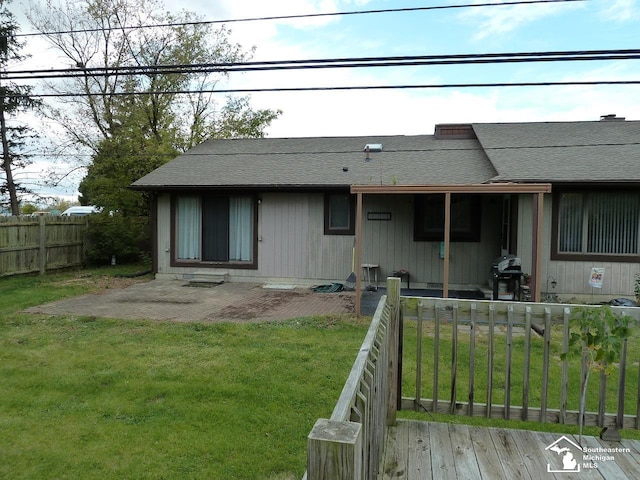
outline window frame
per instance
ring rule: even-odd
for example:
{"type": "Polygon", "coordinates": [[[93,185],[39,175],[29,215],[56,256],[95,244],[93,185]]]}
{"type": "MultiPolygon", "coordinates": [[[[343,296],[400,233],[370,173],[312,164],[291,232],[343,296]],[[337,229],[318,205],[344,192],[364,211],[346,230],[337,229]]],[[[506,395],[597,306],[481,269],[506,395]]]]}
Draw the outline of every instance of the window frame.
{"type": "Polygon", "coordinates": [[[355,235],[356,211],[356,196],[348,192],[338,191],[333,191],[324,193],[324,235],[355,235]],[[331,227],[330,222],[331,206],[331,197],[336,195],[345,195],[349,197],[349,226],[346,228],[339,228],[331,227]]]}
{"type": "MultiPolygon", "coordinates": [[[[418,242],[427,241],[444,241],[444,213],[445,193],[434,193],[432,194],[416,194],[414,197],[414,241],[418,242]],[[436,228],[426,230],[424,222],[426,205],[428,201],[436,198],[441,199],[443,212],[443,217],[442,224],[436,228]]],[[[468,229],[461,230],[450,229],[450,242],[470,242],[479,243],[481,240],[481,226],[482,196],[478,194],[461,194],[452,194],[452,205],[455,200],[462,200],[468,202],[468,206],[471,223],[468,229]]]]}
{"type": "MultiPolygon", "coordinates": [[[[227,268],[242,269],[258,269],[258,197],[255,193],[239,191],[231,193],[227,191],[201,191],[193,192],[186,191],[178,193],[171,194],[171,255],[170,266],[175,267],[227,268]],[[182,196],[199,196],[202,206],[202,200],[206,197],[225,197],[229,199],[233,197],[247,197],[251,198],[252,211],[252,237],[251,241],[252,257],[251,261],[208,261],[200,259],[180,259],[177,257],[178,251],[178,232],[177,230],[178,198],[182,196]]],[[[202,244],[200,246],[202,256],[202,244]]],[[[202,242],[202,231],[200,241],[202,242]]],[[[200,213],[202,216],[202,209],[200,213]]]]}
{"type": "MultiPolygon", "coordinates": [[[[588,204],[585,199],[592,193],[607,193],[611,194],[622,193],[637,193],[638,189],[631,188],[627,185],[619,188],[608,188],[600,186],[589,187],[585,186],[579,187],[568,187],[566,186],[554,188],[552,199],[552,220],[551,243],[551,260],[572,261],[600,261],[624,263],[636,263],[640,261],[640,244],[636,254],[607,254],[582,252],[576,253],[559,251],[560,233],[560,205],[561,195],[569,193],[583,195],[583,204],[588,204]]],[[[585,223],[582,227],[584,233],[584,229],[588,229],[589,225],[585,223]]],[[[640,241],[640,222],[638,227],[639,243],[640,241]]],[[[582,214],[586,213],[583,207],[582,214]]]]}

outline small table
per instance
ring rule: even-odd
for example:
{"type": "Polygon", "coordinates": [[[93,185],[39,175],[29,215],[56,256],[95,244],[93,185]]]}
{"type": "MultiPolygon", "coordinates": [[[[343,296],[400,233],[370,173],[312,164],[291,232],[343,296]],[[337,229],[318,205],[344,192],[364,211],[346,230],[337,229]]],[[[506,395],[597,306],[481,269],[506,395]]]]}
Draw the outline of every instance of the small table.
{"type": "Polygon", "coordinates": [[[371,290],[378,291],[378,278],[379,264],[361,264],[362,269],[364,278],[367,282],[366,289],[371,290]],[[371,285],[371,275],[372,271],[374,276],[375,286],[371,285]]]}

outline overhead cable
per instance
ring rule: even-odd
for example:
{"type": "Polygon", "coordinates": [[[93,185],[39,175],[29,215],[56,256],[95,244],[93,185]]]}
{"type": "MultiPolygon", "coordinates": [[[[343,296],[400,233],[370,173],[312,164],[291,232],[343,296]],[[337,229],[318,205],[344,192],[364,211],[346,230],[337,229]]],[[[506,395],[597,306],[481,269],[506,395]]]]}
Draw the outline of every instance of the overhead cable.
{"type": "MultiPolygon", "coordinates": [[[[258,88],[211,89],[195,90],[187,90],[124,92],[115,92],[107,94],[111,96],[122,96],[145,95],[215,93],[223,94],[242,93],[291,92],[330,91],[371,90],[418,89],[474,88],[509,87],[536,87],[559,86],[585,86],[608,85],[640,85],[640,80],[595,80],[593,81],[568,81],[546,82],[522,82],[472,83],[424,84],[396,85],[374,85],[315,87],[292,87],[258,88]]],[[[37,98],[58,97],[104,96],[104,93],[56,93],[46,94],[30,93],[29,97],[37,98]]],[[[21,97],[24,95],[14,94],[7,94],[6,97],[21,97]]]]}
{"type": "Polygon", "coordinates": [[[360,68],[383,67],[491,64],[545,62],[622,60],[640,59],[640,49],[624,49],[620,50],[557,51],[541,52],[524,52],[477,54],[434,55],[348,58],[270,61],[236,62],[133,66],[107,67],[80,67],[69,69],[6,71],[2,77],[7,80],[57,78],[70,78],[90,76],[132,75],[183,74],[222,73],[339,68],[360,68]]]}

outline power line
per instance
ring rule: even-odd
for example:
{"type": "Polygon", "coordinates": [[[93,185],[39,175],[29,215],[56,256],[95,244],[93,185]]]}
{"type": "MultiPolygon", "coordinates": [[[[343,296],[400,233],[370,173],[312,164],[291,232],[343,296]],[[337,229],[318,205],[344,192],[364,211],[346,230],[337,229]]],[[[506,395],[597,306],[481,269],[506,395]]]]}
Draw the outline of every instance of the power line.
{"type": "MultiPolygon", "coordinates": [[[[640,142],[620,142],[616,143],[606,142],[598,142],[594,143],[583,143],[552,145],[508,145],[493,147],[449,147],[415,148],[407,149],[401,148],[393,149],[385,148],[384,153],[410,153],[452,151],[475,151],[498,150],[557,149],[582,148],[626,146],[639,146],[640,142]]],[[[230,157],[247,156],[302,155],[343,155],[362,154],[362,150],[326,150],[320,151],[291,150],[287,151],[270,151],[222,152],[188,153],[189,156],[199,156],[214,157],[219,156],[230,157]]],[[[66,156],[73,157],[93,157],[93,154],[42,154],[37,157],[53,157],[57,158],[66,156]]],[[[176,154],[167,153],[156,155],[139,154],[127,155],[131,158],[147,158],[151,156],[162,156],[175,158],[176,154]]],[[[348,136],[334,138],[370,138],[370,136],[348,136]]],[[[276,137],[270,137],[250,140],[282,140],[276,137]]],[[[392,137],[396,135],[384,135],[379,138],[392,137]]],[[[75,169],[86,168],[86,166],[80,166],[75,169]]],[[[433,136],[431,135],[412,135],[416,136],[433,136]]]]}
{"type": "Polygon", "coordinates": [[[640,59],[640,49],[617,49],[611,50],[526,52],[472,54],[401,56],[348,58],[242,62],[232,62],[112,67],[83,67],[68,69],[7,71],[4,76],[5,80],[59,78],[72,78],[89,76],[134,75],[227,73],[238,72],[340,68],[359,68],[413,66],[462,65],[505,63],[516,63],[621,60],[629,60],[640,59]]]}
{"type": "MultiPolygon", "coordinates": [[[[493,2],[470,4],[448,5],[421,7],[413,7],[390,9],[381,9],[309,14],[272,16],[241,18],[237,19],[215,20],[209,20],[149,25],[131,26],[122,26],[117,29],[121,30],[129,30],[149,28],[192,26],[211,24],[220,24],[263,21],[285,20],[328,17],[371,14],[393,13],[436,10],[470,8],[496,6],[507,6],[533,4],[567,3],[574,2],[584,2],[590,0],[522,0],[497,3],[493,2]]],[[[58,35],[66,34],[100,32],[108,30],[103,28],[96,28],[92,29],[86,29],[48,32],[35,32],[31,33],[17,34],[16,37],[58,35]]]]}
{"type": "MultiPolygon", "coordinates": [[[[136,92],[116,92],[108,94],[112,96],[141,95],[182,94],[215,93],[225,94],[236,93],[300,92],[321,91],[379,90],[426,89],[469,88],[514,87],[537,87],[560,86],[630,85],[640,85],[640,80],[596,80],[594,81],[569,81],[547,82],[521,82],[471,83],[423,84],[391,85],[369,85],[347,86],[315,87],[288,87],[266,88],[251,88],[192,90],[183,90],[136,92]]],[[[103,93],[56,93],[46,94],[30,93],[29,97],[41,98],[56,97],[103,96],[103,93]]],[[[23,95],[7,94],[6,97],[20,97],[23,95]]]]}

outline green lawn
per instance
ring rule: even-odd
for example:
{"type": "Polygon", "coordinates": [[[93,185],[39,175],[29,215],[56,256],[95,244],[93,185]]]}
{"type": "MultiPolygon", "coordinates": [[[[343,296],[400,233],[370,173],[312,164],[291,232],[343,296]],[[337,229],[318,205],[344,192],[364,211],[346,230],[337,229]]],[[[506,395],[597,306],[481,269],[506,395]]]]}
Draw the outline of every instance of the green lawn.
{"type": "MultiPolygon", "coordinates": [[[[79,273],[0,279],[0,478],[165,479],[300,479],[306,464],[306,438],[317,418],[330,416],[368,326],[349,317],[324,317],[299,319],[267,324],[234,324],[165,323],[61,316],[53,317],[20,313],[23,308],[92,290],[92,282],[74,282],[79,273]]],[[[91,271],[94,279],[114,273],[110,269],[91,271]]]]}
{"type": "MultiPolygon", "coordinates": [[[[369,318],[358,321],[351,317],[317,317],[258,324],[222,323],[218,324],[129,321],[83,317],[33,315],[20,312],[25,308],[109,286],[114,274],[135,271],[135,267],[118,267],[37,277],[0,278],[0,478],[14,479],[256,479],[289,480],[302,478],[306,462],[306,438],[317,418],[329,417],[367,330],[369,318]]],[[[577,434],[577,427],[400,412],[403,417],[577,434]]],[[[407,322],[405,329],[404,395],[411,395],[415,388],[415,323],[407,322]]],[[[423,340],[425,356],[423,398],[430,395],[430,347],[432,340],[426,332],[423,340]]],[[[461,335],[459,376],[461,401],[466,380],[463,365],[468,357],[468,339],[461,335]]],[[[476,371],[482,373],[486,358],[484,340],[478,342],[476,371]]],[[[638,361],[632,361],[629,383],[637,386],[638,361]]],[[[450,342],[444,342],[441,368],[449,363],[450,342]]],[[[496,363],[504,366],[504,347],[496,346],[496,363]]],[[[442,369],[440,378],[442,392],[451,377],[442,369]]],[[[536,341],[531,353],[539,363],[542,350],[536,341]]],[[[496,403],[500,403],[500,376],[496,376],[496,403]]],[[[640,438],[638,431],[624,430],[623,437],[640,438]]],[[[476,401],[482,401],[483,383],[479,379],[476,401]]],[[[522,367],[514,366],[514,383],[518,383],[522,367]]],[[[514,339],[514,354],[522,350],[521,339],[514,339]]],[[[558,381],[557,364],[553,364],[552,382],[558,381]]],[[[598,435],[598,429],[587,429],[584,434],[598,435]]],[[[635,341],[632,359],[640,356],[635,341]]],[[[558,389],[554,383],[549,395],[556,395],[558,389]]]]}

